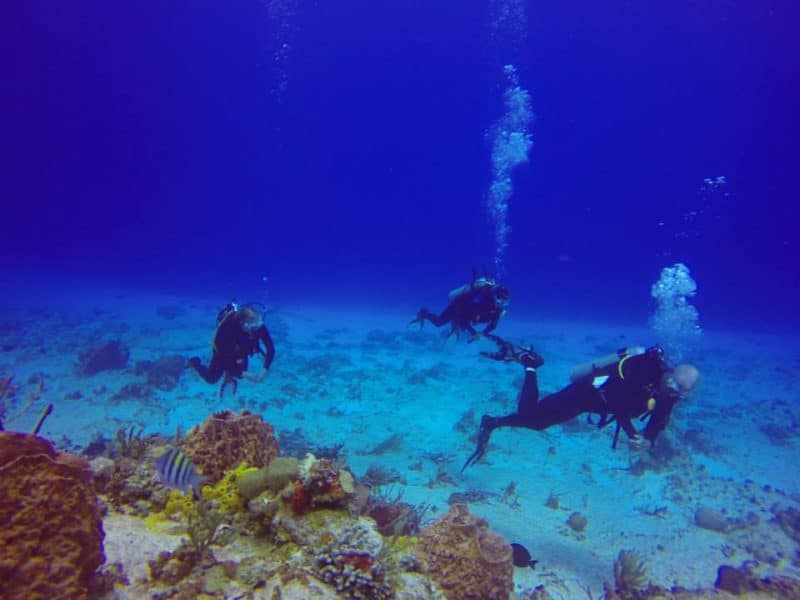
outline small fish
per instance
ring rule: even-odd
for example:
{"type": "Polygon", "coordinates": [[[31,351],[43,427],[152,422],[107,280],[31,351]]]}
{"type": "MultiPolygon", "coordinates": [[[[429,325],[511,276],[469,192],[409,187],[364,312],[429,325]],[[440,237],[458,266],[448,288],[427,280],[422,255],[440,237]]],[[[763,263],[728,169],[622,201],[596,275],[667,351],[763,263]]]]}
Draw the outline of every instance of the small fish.
{"type": "Polygon", "coordinates": [[[516,543],[511,544],[513,555],[513,563],[515,567],[530,567],[531,569],[535,569],[535,565],[540,561],[532,559],[532,558],[528,550],[520,544],[516,543]]]}
{"type": "Polygon", "coordinates": [[[191,489],[196,493],[198,492],[200,487],[207,479],[198,473],[195,466],[187,456],[180,450],[176,448],[172,448],[162,455],[155,463],[155,467],[163,484],[168,487],[180,490],[186,493],[191,489]]]}

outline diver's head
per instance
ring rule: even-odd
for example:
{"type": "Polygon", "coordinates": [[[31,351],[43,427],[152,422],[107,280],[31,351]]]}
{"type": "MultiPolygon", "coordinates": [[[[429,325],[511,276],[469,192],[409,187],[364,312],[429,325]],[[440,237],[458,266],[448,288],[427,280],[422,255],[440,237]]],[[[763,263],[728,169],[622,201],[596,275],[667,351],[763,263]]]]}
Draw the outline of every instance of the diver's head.
{"type": "Polygon", "coordinates": [[[250,331],[256,329],[262,325],[263,325],[263,318],[260,312],[256,308],[251,305],[240,306],[237,312],[241,324],[244,329],[250,331]]]}
{"type": "Polygon", "coordinates": [[[510,299],[510,291],[506,286],[502,285],[497,285],[495,292],[495,296],[500,302],[507,303],[510,299]]]}
{"type": "Polygon", "coordinates": [[[699,371],[694,365],[688,364],[680,364],[674,368],[671,372],[665,374],[665,385],[671,388],[683,397],[689,395],[696,386],[699,381],[700,375],[699,371]]]}

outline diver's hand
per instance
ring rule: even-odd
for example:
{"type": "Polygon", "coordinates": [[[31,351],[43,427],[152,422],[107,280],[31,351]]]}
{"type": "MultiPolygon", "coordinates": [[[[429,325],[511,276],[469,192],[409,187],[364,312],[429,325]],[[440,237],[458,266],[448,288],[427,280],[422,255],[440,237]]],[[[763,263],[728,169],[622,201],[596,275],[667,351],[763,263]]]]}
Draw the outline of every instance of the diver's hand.
{"type": "Polygon", "coordinates": [[[242,374],[242,378],[250,382],[255,383],[259,383],[265,379],[265,374],[258,374],[246,372],[242,374]]]}
{"type": "Polygon", "coordinates": [[[248,381],[258,383],[264,381],[267,375],[267,370],[265,369],[257,373],[245,372],[241,376],[248,381]]]}
{"type": "Polygon", "coordinates": [[[498,350],[495,352],[480,352],[480,355],[494,360],[506,362],[511,362],[517,360],[517,355],[512,344],[493,334],[488,334],[484,336],[492,341],[498,346],[498,350]]]}
{"type": "Polygon", "coordinates": [[[410,321],[408,325],[410,326],[415,324],[419,324],[421,330],[422,326],[423,327],[426,314],[426,309],[420,309],[417,314],[415,318],[410,321]]]}
{"type": "Polygon", "coordinates": [[[498,361],[505,362],[513,361],[513,357],[500,351],[494,352],[489,352],[481,351],[479,354],[484,357],[494,360],[498,361]]]}
{"type": "Polygon", "coordinates": [[[628,443],[631,450],[635,452],[642,452],[650,450],[651,445],[650,441],[649,441],[642,436],[637,434],[637,435],[628,438],[628,443]]]}

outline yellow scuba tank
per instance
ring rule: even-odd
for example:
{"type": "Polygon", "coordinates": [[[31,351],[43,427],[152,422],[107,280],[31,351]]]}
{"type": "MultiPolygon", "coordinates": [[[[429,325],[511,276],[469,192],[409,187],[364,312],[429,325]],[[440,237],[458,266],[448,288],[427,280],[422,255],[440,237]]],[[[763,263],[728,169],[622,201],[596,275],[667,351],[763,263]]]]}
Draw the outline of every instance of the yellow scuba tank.
{"type": "Polygon", "coordinates": [[[570,379],[573,383],[600,370],[613,366],[615,363],[619,363],[621,367],[625,360],[633,356],[644,354],[646,349],[642,346],[634,346],[623,348],[614,353],[602,356],[593,360],[582,363],[574,367],[570,371],[570,379]]]}

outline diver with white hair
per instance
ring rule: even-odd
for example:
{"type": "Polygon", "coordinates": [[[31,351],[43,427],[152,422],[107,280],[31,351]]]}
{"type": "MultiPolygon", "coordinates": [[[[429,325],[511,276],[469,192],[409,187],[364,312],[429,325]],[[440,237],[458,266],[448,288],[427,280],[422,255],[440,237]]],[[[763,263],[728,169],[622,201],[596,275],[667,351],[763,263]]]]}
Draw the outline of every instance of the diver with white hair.
{"type": "Polygon", "coordinates": [[[540,398],[536,369],[545,362],[531,347],[526,349],[492,335],[488,337],[498,345],[498,352],[481,354],[494,360],[520,363],[525,370],[525,376],[516,412],[498,417],[483,415],[479,429],[476,449],[466,462],[462,470],[474,464],[485,454],[491,434],[498,427],[521,427],[540,430],[565,422],[584,413],[599,415],[598,427],[603,427],[615,421],[617,425],[611,448],[616,447],[620,429],[624,431],[632,443],[650,442],[651,447],[667,424],[672,410],[676,403],[691,392],[699,381],[699,371],[691,364],[682,364],[673,368],[668,365],[661,347],[623,349],[609,357],[582,365],[571,372],[572,383],[558,391],[540,398]],[[635,418],[645,424],[641,433],[637,432],[632,422],[635,418]]]}
{"type": "Polygon", "coordinates": [[[188,362],[207,383],[216,383],[224,374],[224,378],[219,392],[221,397],[227,385],[231,383],[234,393],[236,392],[238,379],[243,377],[249,365],[249,357],[257,353],[264,357],[263,363],[265,371],[269,369],[275,356],[274,343],[264,323],[262,314],[253,304],[241,305],[233,300],[218,313],[217,324],[212,343],[212,356],[208,366],[203,365],[199,357],[191,357],[188,362]]]}

